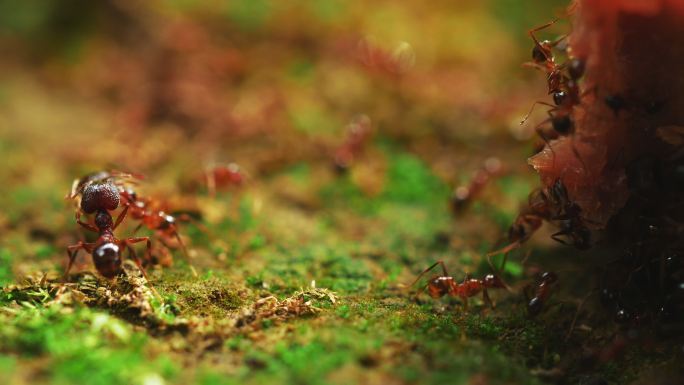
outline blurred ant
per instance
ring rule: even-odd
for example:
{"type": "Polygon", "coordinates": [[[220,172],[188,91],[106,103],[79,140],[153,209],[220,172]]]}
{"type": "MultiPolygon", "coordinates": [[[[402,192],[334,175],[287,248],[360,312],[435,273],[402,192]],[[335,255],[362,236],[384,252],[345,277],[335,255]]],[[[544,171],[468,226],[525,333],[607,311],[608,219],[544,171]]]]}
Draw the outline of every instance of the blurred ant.
{"type": "Polygon", "coordinates": [[[114,236],[114,231],[121,223],[126,216],[129,206],[124,207],[114,222],[109,212],[118,208],[120,203],[120,195],[119,190],[106,172],[89,175],[79,181],[72,190],[70,197],[75,198],[80,196],[79,210],[87,214],[95,214],[94,225],[77,220],[78,224],[87,229],[99,234],[97,241],[87,243],[80,241],[76,244],[67,247],[69,259],[64,276],[64,281],[68,278],[69,272],[78,253],[82,249],[91,254],[96,268],[101,275],[109,279],[113,278],[122,272],[122,261],[121,254],[124,249],[128,249],[130,258],[133,259],[145,278],[149,280],[140,260],[131,245],[141,242],[146,242],[146,258],[150,258],[151,240],[147,237],[132,237],[120,240],[114,236]]]}
{"type": "Polygon", "coordinates": [[[457,283],[452,276],[448,274],[443,261],[438,261],[423,271],[409,287],[414,285],[427,273],[438,265],[442,267],[443,274],[434,276],[430,278],[426,286],[420,289],[416,296],[420,295],[426,288],[429,295],[433,298],[440,298],[448,294],[454,297],[459,297],[463,303],[464,308],[468,310],[468,298],[476,295],[481,291],[483,294],[483,299],[485,303],[493,309],[494,305],[488,294],[487,288],[502,288],[508,290],[508,287],[497,275],[487,274],[483,280],[470,278],[467,274],[462,283],[457,283]]]}
{"type": "Polygon", "coordinates": [[[501,161],[497,158],[493,157],[487,159],[484,163],[483,167],[476,172],[468,185],[461,185],[454,190],[451,201],[452,210],[456,213],[460,213],[475,200],[491,179],[501,174],[503,168],[501,161]]]}
{"type": "Polygon", "coordinates": [[[528,313],[531,317],[535,317],[540,313],[552,292],[552,287],[554,287],[558,280],[558,278],[556,274],[552,272],[544,272],[541,277],[541,280],[536,289],[534,297],[530,299],[528,294],[528,290],[525,290],[525,296],[528,301],[527,308],[528,313]]]}
{"type": "Polygon", "coordinates": [[[360,115],[353,119],[346,127],[346,137],[344,143],[335,150],[334,155],[334,165],[336,170],[341,173],[346,172],[353,163],[355,159],[361,155],[370,139],[372,134],[371,121],[369,117],[365,115],[360,115]]]}
{"type": "Polygon", "coordinates": [[[205,177],[209,196],[214,197],[217,190],[231,186],[241,186],[246,180],[247,176],[246,174],[237,163],[232,162],[225,165],[217,165],[207,168],[205,172],[205,177]]]}

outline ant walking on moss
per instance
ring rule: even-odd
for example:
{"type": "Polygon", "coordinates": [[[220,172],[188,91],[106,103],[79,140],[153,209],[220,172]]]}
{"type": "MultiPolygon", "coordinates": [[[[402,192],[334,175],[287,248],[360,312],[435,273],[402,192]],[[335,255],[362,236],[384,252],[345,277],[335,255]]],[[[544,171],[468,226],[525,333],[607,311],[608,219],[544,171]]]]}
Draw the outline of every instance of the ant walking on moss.
{"type": "Polygon", "coordinates": [[[442,275],[435,275],[429,279],[427,285],[421,288],[416,295],[417,296],[427,289],[429,295],[433,298],[440,298],[446,295],[460,298],[465,309],[468,310],[468,298],[476,295],[482,292],[484,303],[492,308],[495,307],[489,296],[487,289],[496,288],[502,288],[508,290],[508,286],[497,276],[492,274],[485,275],[484,279],[475,279],[471,278],[467,274],[462,283],[457,283],[453,277],[448,274],[444,263],[440,260],[435,263],[423,271],[409,287],[415,285],[422,277],[433,269],[439,264],[442,269],[442,275]]]}
{"type": "Polygon", "coordinates": [[[109,211],[116,210],[120,204],[120,197],[119,190],[111,180],[111,176],[100,173],[90,175],[75,183],[70,197],[75,198],[79,196],[80,200],[77,215],[77,223],[88,230],[99,234],[98,240],[88,243],[81,241],[74,245],[68,246],[67,250],[69,259],[63,279],[66,281],[77,254],[82,249],[91,254],[97,271],[106,278],[110,279],[122,272],[122,252],[128,248],[130,258],[135,262],[145,278],[149,281],[147,274],[135,251],[131,245],[142,242],[146,243],[145,257],[150,259],[151,240],[147,237],[132,237],[124,239],[115,238],[114,231],[122,222],[128,211],[128,206],[125,206],[114,221],[109,211]],[[95,214],[94,225],[80,221],[80,213],[95,214]]]}

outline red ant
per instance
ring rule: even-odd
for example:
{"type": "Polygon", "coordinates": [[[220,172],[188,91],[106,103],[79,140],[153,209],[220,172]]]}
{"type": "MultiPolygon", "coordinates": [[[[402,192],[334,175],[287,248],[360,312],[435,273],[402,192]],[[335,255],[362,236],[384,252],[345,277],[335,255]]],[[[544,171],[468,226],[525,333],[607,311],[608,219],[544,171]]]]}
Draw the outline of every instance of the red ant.
{"type": "Polygon", "coordinates": [[[372,134],[371,123],[370,118],[365,115],[360,115],[352,120],[346,127],[347,135],[344,143],[334,151],[334,164],[337,171],[342,172],[346,172],[357,157],[362,153],[372,134]]]}
{"type": "Polygon", "coordinates": [[[79,250],[82,249],[91,254],[96,268],[101,275],[109,279],[113,278],[121,272],[122,259],[121,254],[124,249],[129,249],[129,256],[133,259],[145,278],[149,280],[140,260],[131,245],[140,242],[146,242],[146,258],[150,257],[151,242],[149,237],[133,237],[121,240],[114,236],[114,231],[121,223],[127,214],[128,206],[124,207],[114,222],[109,212],[119,208],[120,198],[119,190],[106,173],[96,173],[83,178],[77,183],[70,196],[74,198],[80,196],[79,210],[77,214],[77,223],[83,227],[99,234],[97,241],[89,243],[81,241],[74,245],[68,246],[67,251],[70,258],[64,275],[65,282],[79,250]],[[79,217],[80,211],[89,214],[95,214],[95,225],[80,221],[79,217]]]}
{"type": "Polygon", "coordinates": [[[544,272],[541,277],[541,281],[536,288],[535,296],[531,299],[529,299],[527,291],[524,293],[528,300],[527,310],[529,315],[533,317],[539,314],[543,308],[544,305],[550,296],[552,287],[557,283],[558,279],[557,275],[552,272],[544,272]]]}
{"type": "Polygon", "coordinates": [[[455,213],[459,213],[463,211],[480,193],[491,179],[495,177],[501,173],[503,168],[501,162],[498,158],[488,158],[485,162],[483,167],[475,173],[472,179],[468,185],[461,185],[454,190],[451,201],[452,208],[455,213]]]}
{"type": "Polygon", "coordinates": [[[208,168],[205,172],[205,177],[207,186],[208,194],[213,197],[215,194],[217,189],[221,189],[230,186],[241,186],[245,181],[247,177],[245,173],[237,163],[230,163],[226,165],[216,165],[208,168]]]}
{"type": "Polygon", "coordinates": [[[462,283],[457,283],[452,276],[448,274],[443,261],[438,261],[423,271],[409,287],[414,285],[427,273],[438,265],[442,266],[443,274],[434,276],[430,278],[426,286],[420,289],[416,296],[423,292],[427,288],[428,294],[433,298],[440,298],[448,294],[455,297],[459,297],[462,301],[464,307],[467,311],[468,305],[468,298],[476,295],[481,291],[483,294],[483,299],[486,304],[493,308],[494,306],[488,294],[487,288],[502,288],[508,290],[508,287],[497,275],[487,274],[483,280],[469,278],[467,274],[462,283]]]}

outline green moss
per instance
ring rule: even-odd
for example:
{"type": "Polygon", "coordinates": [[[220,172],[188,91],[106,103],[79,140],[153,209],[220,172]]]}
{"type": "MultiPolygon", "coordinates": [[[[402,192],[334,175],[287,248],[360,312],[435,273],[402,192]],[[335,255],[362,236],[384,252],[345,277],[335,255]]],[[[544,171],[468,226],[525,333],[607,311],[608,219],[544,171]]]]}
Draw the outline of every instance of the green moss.
{"type": "Polygon", "coordinates": [[[212,316],[220,319],[230,312],[239,308],[243,303],[243,299],[240,295],[239,291],[236,287],[216,278],[209,278],[201,280],[193,280],[173,282],[165,282],[157,288],[160,293],[167,296],[173,296],[173,304],[178,307],[180,313],[184,315],[191,315],[212,316]]]}

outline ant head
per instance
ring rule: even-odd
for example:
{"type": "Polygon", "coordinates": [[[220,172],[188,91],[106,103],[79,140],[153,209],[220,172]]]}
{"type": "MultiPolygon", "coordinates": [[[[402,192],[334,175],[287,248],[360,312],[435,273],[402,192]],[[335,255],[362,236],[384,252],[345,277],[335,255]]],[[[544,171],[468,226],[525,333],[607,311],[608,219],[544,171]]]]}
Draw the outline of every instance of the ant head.
{"type": "Polygon", "coordinates": [[[572,79],[577,80],[584,75],[585,67],[585,60],[578,58],[574,58],[569,61],[568,68],[568,73],[572,79]]]}
{"type": "Polygon", "coordinates": [[[532,57],[534,62],[540,64],[550,60],[553,60],[550,49],[551,42],[547,40],[544,40],[535,45],[532,51],[532,57]]]}
{"type": "Polygon", "coordinates": [[[546,283],[551,284],[557,282],[558,278],[556,274],[552,272],[544,272],[541,277],[542,281],[546,283]]]}
{"type": "Polygon", "coordinates": [[[528,313],[530,316],[534,316],[538,315],[541,311],[543,307],[543,301],[542,299],[538,297],[533,297],[529,302],[527,306],[528,313]]]}
{"type": "Polygon", "coordinates": [[[175,224],[175,218],[172,216],[167,214],[162,211],[158,213],[160,220],[161,218],[160,224],[158,228],[161,230],[167,229],[175,224]]]}
{"type": "Polygon", "coordinates": [[[558,106],[563,105],[566,100],[567,100],[568,94],[564,91],[561,90],[553,93],[553,100],[555,105],[558,106]]]}
{"type": "Polygon", "coordinates": [[[563,135],[567,135],[573,132],[574,127],[574,123],[571,118],[569,114],[560,114],[552,117],[551,121],[553,128],[558,134],[563,135]]]}
{"type": "Polygon", "coordinates": [[[136,202],[137,200],[137,194],[132,188],[128,187],[125,190],[125,197],[131,202],[136,202]]]}
{"type": "Polygon", "coordinates": [[[450,292],[454,284],[453,277],[445,276],[437,276],[430,279],[428,285],[428,289],[429,295],[433,298],[438,298],[442,297],[450,292]]]}
{"type": "Polygon", "coordinates": [[[106,181],[102,183],[93,183],[86,185],[83,191],[81,202],[81,208],[86,214],[90,214],[102,210],[110,211],[115,209],[119,206],[120,196],[118,189],[111,181],[106,181]]]}
{"type": "Polygon", "coordinates": [[[121,263],[122,265],[119,246],[114,243],[108,242],[99,245],[94,250],[92,254],[94,263],[99,273],[105,277],[110,279],[115,277],[121,270],[121,263]]]}
{"type": "Polygon", "coordinates": [[[95,224],[98,229],[111,229],[113,226],[113,221],[111,216],[108,212],[104,211],[98,211],[98,212],[95,217],[95,224]]]}
{"type": "Polygon", "coordinates": [[[484,281],[484,286],[488,288],[506,288],[506,286],[504,282],[497,276],[492,274],[489,274],[485,276],[484,281]]]}

